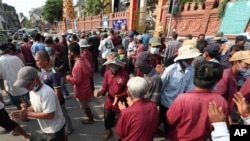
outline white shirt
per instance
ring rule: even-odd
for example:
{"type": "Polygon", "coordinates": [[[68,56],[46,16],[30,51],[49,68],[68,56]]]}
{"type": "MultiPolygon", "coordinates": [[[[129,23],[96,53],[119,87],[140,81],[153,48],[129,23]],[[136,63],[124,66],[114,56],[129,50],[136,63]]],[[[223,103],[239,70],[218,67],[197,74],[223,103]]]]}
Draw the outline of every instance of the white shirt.
{"type": "Polygon", "coordinates": [[[111,55],[111,50],[115,48],[114,47],[113,43],[110,39],[106,38],[102,40],[101,40],[100,44],[98,50],[99,48],[99,50],[102,54],[102,58],[105,59],[107,59],[107,57],[110,53],[111,55]]]}
{"type": "Polygon", "coordinates": [[[178,95],[185,92],[193,89],[194,87],[193,79],[194,75],[194,71],[193,66],[190,65],[190,66],[185,69],[185,71],[183,71],[181,67],[179,62],[177,62],[173,64],[166,68],[161,76],[162,85],[161,98],[161,104],[165,106],[166,107],[170,107],[170,106],[178,95]]]}
{"type": "Polygon", "coordinates": [[[137,50],[137,46],[135,42],[133,40],[131,43],[130,41],[128,45],[127,56],[131,56],[131,55],[135,54],[136,50],[137,50]]]}
{"type": "Polygon", "coordinates": [[[24,66],[23,62],[17,57],[6,54],[0,57],[0,79],[3,79],[4,81],[4,86],[5,90],[7,90],[11,95],[16,96],[22,95],[27,93],[28,91],[26,89],[17,87],[13,85],[17,79],[17,77],[18,71],[24,66]]]}
{"type": "MultiPolygon", "coordinates": [[[[214,128],[214,129],[211,134],[212,138],[213,141],[228,141],[230,140],[230,136],[228,130],[228,128],[226,122],[215,122],[217,123],[212,123],[212,125],[214,128]]],[[[245,125],[249,125],[250,123],[250,115],[249,117],[243,118],[242,118],[244,122],[245,125]]]]}
{"type": "Polygon", "coordinates": [[[220,64],[220,62],[214,58],[208,61],[216,63],[220,64]]]}
{"type": "Polygon", "coordinates": [[[50,113],[55,112],[55,114],[54,118],[50,120],[38,119],[37,119],[41,129],[44,133],[55,133],[59,131],[64,125],[65,123],[65,119],[62,112],[61,107],[54,91],[54,90],[45,84],[43,84],[43,85],[37,92],[33,91],[30,91],[30,100],[34,111],[37,112],[50,113]]]}
{"type": "Polygon", "coordinates": [[[0,110],[4,108],[4,104],[0,101],[0,110]]]}

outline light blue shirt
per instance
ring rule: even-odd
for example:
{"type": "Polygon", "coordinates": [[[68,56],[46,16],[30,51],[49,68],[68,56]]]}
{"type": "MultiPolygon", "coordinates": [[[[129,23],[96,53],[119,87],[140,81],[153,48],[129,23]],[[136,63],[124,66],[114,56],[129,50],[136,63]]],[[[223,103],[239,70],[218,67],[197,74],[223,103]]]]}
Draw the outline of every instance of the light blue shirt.
{"type": "Polygon", "coordinates": [[[162,83],[161,100],[161,104],[165,106],[166,107],[170,107],[170,106],[178,95],[185,92],[193,89],[194,87],[193,79],[194,75],[194,70],[193,66],[190,66],[185,69],[185,71],[183,71],[181,67],[179,62],[178,62],[176,63],[175,63],[166,68],[161,77],[162,83]]]}
{"type": "Polygon", "coordinates": [[[42,50],[46,51],[45,46],[42,42],[35,42],[32,46],[31,48],[32,56],[35,57],[36,52],[40,50],[42,50]]]}

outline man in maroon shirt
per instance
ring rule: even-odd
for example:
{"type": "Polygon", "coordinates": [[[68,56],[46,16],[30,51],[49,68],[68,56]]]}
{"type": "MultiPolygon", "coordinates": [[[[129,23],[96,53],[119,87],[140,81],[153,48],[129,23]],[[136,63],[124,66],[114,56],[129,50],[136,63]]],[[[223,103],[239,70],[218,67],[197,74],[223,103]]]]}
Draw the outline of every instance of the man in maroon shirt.
{"type": "Polygon", "coordinates": [[[222,78],[218,83],[216,86],[216,87],[215,91],[220,94],[228,101],[229,107],[229,112],[231,113],[232,109],[233,111],[234,104],[232,100],[233,96],[237,91],[237,76],[241,73],[245,73],[249,67],[250,63],[250,55],[248,51],[239,51],[234,54],[233,55],[229,60],[232,64],[232,66],[231,67],[224,70],[222,78]]]}
{"type": "Polygon", "coordinates": [[[21,51],[24,57],[25,61],[25,65],[28,66],[36,67],[36,63],[33,57],[31,52],[31,48],[32,44],[30,43],[29,42],[28,35],[24,35],[23,40],[24,42],[21,46],[21,51]]]}
{"type": "Polygon", "coordinates": [[[104,121],[106,132],[104,136],[103,140],[107,140],[111,137],[112,133],[111,127],[112,129],[115,125],[115,119],[116,113],[119,113],[120,111],[117,104],[117,101],[121,101],[125,102],[126,101],[127,93],[127,82],[129,78],[129,76],[127,72],[122,68],[123,64],[118,58],[113,55],[108,55],[107,60],[103,65],[108,65],[106,66],[110,69],[106,70],[104,77],[102,89],[96,94],[96,97],[103,96],[105,96],[107,92],[108,94],[105,100],[104,109],[104,121]]]}
{"type": "Polygon", "coordinates": [[[184,94],[179,94],[173,103],[169,108],[166,114],[167,119],[167,123],[171,126],[171,132],[167,135],[171,141],[206,141],[210,136],[212,129],[212,127],[208,117],[208,106],[210,102],[215,102],[218,106],[222,108],[222,109],[226,116],[228,113],[228,109],[226,100],[220,95],[212,91],[217,82],[222,78],[223,69],[220,64],[212,62],[206,62],[195,69],[194,83],[195,87],[194,90],[189,91],[184,94]]]}
{"type": "Polygon", "coordinates": [[[118,104],[119,108],[121,111],[116,127],[116,132],[119,137],[120,135],[121,141],[152,141],[154,137],[154,135],[158,127],[159,117],[159,116],[156,105],[154,102],[150,101],[144,99],[144,95],[148,92],[150,85],[144,78],[138,77],[134,77],[129,80],[127,85],[128,89],[128,95],[127,100],[129,105],[130,106],[126,108],[126,106],[124,102],[119,101],[118,104]]]}

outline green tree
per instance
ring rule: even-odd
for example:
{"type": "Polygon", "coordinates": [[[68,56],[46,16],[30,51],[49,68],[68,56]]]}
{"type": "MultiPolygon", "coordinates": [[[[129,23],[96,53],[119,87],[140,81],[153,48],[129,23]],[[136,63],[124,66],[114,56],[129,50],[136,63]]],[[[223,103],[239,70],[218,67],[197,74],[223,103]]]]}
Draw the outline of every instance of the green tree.
{"type": "Polygon", "coordinates": [[[109,3],[105,3],[101,0],[87,0],[84,2],[86,3],[82,5],[82,8],[84,12],[83,11],[83,15],[87,16],[91,16],[101,14],[99,13],[104,13],[104,9],[111,4],[109,3]]]}
{"type": "Polygon", "coordinates": [[[43,8],[43,15],[45,20],[52,24],[55,22],[61,21],[63,18],[63,0],[47,0],[43,8]]]}
{"type": "Polygon", "coordinates": [[[21,23],[21,27],[24,28],[32,28],[32,24],[31,20],[28,20],[26,16],[23,21],[21,23]]]}

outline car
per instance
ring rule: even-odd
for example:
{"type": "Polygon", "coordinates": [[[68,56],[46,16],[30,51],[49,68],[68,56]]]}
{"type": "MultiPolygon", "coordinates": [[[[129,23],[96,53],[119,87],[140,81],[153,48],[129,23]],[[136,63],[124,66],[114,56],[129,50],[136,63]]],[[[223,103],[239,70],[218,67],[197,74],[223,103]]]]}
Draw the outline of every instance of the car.
{"type": "Polygon", "coordinates": [[[26,33],[28,36],[33,36],[31,35],[36,34],[40,32],[36,29],[28,29],[27,28],[26,33]]]}
{"type": "Polygon", "coordinates": [[[0,44],[7,43],[7,36],[3,34],[0,34],[0,44]]]}

